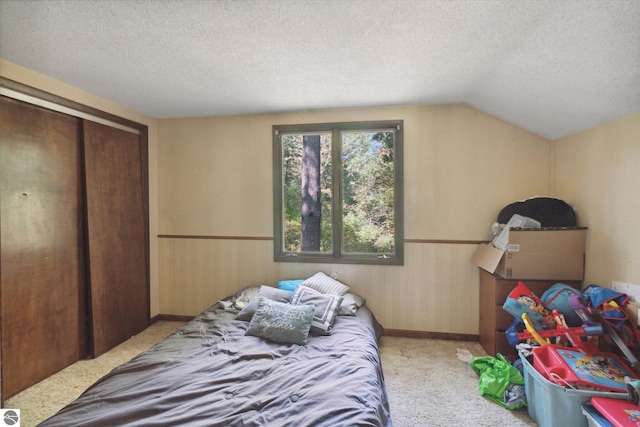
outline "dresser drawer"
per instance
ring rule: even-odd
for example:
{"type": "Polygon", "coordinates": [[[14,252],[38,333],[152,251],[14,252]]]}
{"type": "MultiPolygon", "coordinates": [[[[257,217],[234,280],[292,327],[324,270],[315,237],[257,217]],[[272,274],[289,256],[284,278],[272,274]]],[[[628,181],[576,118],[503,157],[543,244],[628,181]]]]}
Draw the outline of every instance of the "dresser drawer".
{"type": "Polygon", "coordinates": [[[513,357],[517,356],[517,351],[514,346],[511,346],[508,342],[506,336],[504,332],[500,331],[501,332],[496,332],[496,340],[495,349],[496,353],[499,353],[505,356],[513,356],[513,357]]]}
{"type": "MultiPolygon", "coordinates": [[[[496,353],[512,356],[516,355],[515,348],[508,344],[504,331],[513,324],[516,317],[505,311],[502,307],[509,294],[518,284],[519,280],[505,279],[480,269],[480,286],[479,341],[488,354],[495,356],[496,353]]],[[[547,289],[559,281],[553,280],[521,280],[536,296],[541,297],[547,289]]],[[[577,289],[581,287],[581,281],[560,281],[577,289]]]]}
{"type": "Polygon", "coordinates": [[[501,305],[496,305],[496,321],[495,328],[500,331],[504,331],[510,326],[511,326],[515,319],[515,317],[503,309],[501,305]]]}
{"type": "MultiPolygon", "coordinates": [[[[507,280],[500,280],[496,282],[496,304],[503,305],[511,291],[516,287],[519,281],[507,280]]],[[[545,291],[551,286],[557,282],[554,281],[522,281],[534,294],[540,298],[545,291]]]]}

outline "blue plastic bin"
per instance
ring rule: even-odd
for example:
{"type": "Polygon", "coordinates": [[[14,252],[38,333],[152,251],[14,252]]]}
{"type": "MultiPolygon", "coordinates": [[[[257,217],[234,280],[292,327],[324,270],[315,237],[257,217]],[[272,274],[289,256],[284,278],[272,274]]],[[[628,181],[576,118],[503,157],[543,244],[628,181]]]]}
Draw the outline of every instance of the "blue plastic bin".
{"type": "Polygon", "coordinates": [[[519,356],[522,362],[528,413],[531,418],[538,423],[539,427],[589,427],[589,421],[582,411],[582,403],[588,403],[592,397],[603,397],[626,400],[628,396],[627,393],[570,389],[550,382],[539,373],[521,353],[519,356]]]}

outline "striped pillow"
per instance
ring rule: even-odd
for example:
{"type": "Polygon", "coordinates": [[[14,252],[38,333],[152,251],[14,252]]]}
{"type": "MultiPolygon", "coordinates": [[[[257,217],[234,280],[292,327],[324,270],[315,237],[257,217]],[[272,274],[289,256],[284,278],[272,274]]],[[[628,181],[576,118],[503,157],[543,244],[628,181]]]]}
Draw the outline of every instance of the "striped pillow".
{"type": "Polygon", "coordinates": [[[328,276],[322,272],[318,272],[303,282],[302,285],[315,290],[323,294],[329,294],[343,296],[350,291],[350,287],[328,276]]]}

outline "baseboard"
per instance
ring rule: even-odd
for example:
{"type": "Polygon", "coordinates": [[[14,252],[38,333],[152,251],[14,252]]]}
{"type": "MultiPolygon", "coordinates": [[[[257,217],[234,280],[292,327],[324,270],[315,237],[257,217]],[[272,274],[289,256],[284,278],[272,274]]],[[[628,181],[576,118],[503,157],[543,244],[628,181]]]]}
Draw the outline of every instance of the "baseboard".
{"type": "Polygon", "coordinates": [[[158,314],[150,319],[150,324],[152,324],[156,322],[157,321],[180,321],[187,322],[192,320],[196,317],[194,316],[177,315],[165,314],[158,314]]]}
{"type": "Polygon", "coordinates": [[[418,338],[437,339],[457,341],[466,341],[479,342],[479,335],[469,334],[447,333],[409,330],[393,329],[384,329],[384,336],[404,337],[411,338],[418,338]]]}

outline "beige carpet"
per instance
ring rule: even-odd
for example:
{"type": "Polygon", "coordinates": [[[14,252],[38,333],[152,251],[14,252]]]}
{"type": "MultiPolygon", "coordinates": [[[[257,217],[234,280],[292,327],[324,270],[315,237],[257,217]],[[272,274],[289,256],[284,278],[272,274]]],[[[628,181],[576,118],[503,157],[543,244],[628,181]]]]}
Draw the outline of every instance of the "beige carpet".
{"type": "Polygon", "coordinates": [[[469,426],[504,427],[536,426],[527,413],[526,408],[514,411],[510,411],[481,396],[478,391],[478,377],[468,364],[461,361],[457,355],[459,349],[469,351],[474,357],[487,355],[478,343],[468,342],[390,337],[381,338],[380,349],[387,392],[389,397],[393,422],[395,427],[469,426]]]}
{"type": "Polygon", "coordinates": [[[87,388],[114,368],[127,361],[164,338],[184,324],[183,322],[158,321],[142,332],[97,358],[89,360],[80,361],[68,367],[5,401],[4,408],[21,409],[21,427],[32,427],[54,414],[60,409],[75,399],[87,388]]]}
{"type": "MultiPolygon", "coordinates": [[[[394,426],[399,427],[464,426],[504,426],[515,427],[536,425],[528,416],[525,410],[509,411],[478,395],[478,377],[468,366],[457,357],[457,349],[467,350],[476,357],[485,354],[481,346],[476,343],[391,337],[382,337],[380,347],[386,384],[394,426]]],[[[180,322],[158,321],[146,330],[96,359],[78,362],[11,398],[5,401],[5,408],[21,409],[21,427],[35,426],[74,399],[91,384],[114,368],[165,337],[184,323],[180,322]]]]}

